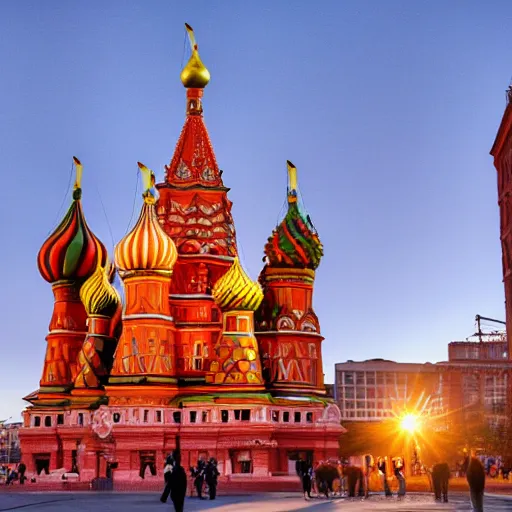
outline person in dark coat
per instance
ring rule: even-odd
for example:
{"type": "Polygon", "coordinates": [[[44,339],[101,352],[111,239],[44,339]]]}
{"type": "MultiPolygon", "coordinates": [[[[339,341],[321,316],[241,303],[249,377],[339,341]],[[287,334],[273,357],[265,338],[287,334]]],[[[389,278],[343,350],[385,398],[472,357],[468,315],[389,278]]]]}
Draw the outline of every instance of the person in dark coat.
{"type": "Polygon", "coordinates": [[[304,498],[306,499],[311,497],[312,478],[313,472],[312,466],[306,463],[301,466],[302,475],[301,473],[301,479],[303,488],[304,498]]]}
{"type": "Polygon", "coordinates": [[[181,465],[181,455],[179,451],[175,451],[173,454],[174,463],[173,470],[169,479],[171,491],[170,496],[175,508],[175,512],[183,512],[187,486],[187,475],[185,470],[181,465]]]}
{"type": "Polygon", "coordinates": [[[212,456],[206,466],[205,471],[205,479],[208,486],[210,500],[214,500],[216,496],[216,492],[218,480],[218,477],[220,474],[217,468],[217,464],[216,460],[212,456]]]}
{"type": "Polygon", "coordinates": [[[160,499],[161,502],[165,503],[167,500],[171,491],[171,475],[174,470],[175,462],[172,456],[168,455],[165,462],[164,469],[164,475],[165,487],[160,499]]]}
{"type": "Polygon", "coordinates": [[[202,499],[202,490],[204,482],[205,470],[205,464],[203,460],[199,460],[197,466],[191,469],[191,473],[194,478],[194,485],[196,489],[199,499],[202,499]]]}
{"type": "Polygon", "coordinates": [[[350,497],[355,497],[357,492],[358,495],[364,494],[363,472],[360,467],[352,466],[347,466],[344,470],[347,479],[348,495],[350,497]]]}
{"type": "Polygon", "coordinates": [[[380,457],[378,460],[377,465],[378,471],[382,478],[385,495],[386,497],[392,496],[392,493],[389,486],[387,475],[387,457],[380,457]]]}
{"type": "Polygon", "coordinates": [[[435,499],[437,501],[441,501],[441,495],[443,499],[443,502],[448,503],[448,489],[450,474],[450,469],[448,463],[438,463],[433,466],[432,471],[432,480],[434,489],[435,499]]]}
{"type": "Polygon", "coordinates": [[[469,462],[466,474],[466,476],[470,489],[470,496],[473,509],[476,512],[483,512],[483,498],[485,486],[485,470],[480,460],[474,457],[472,457],[469,462]]]}
{"type": "Polygon", "coordinates": [[[405,467],[404,461],[402,457],[394,457],[392,460],[393,467],[395,476],[399,483],[398,495],[399,499],[404,497],[406,493],[405,467]]]}
{"type": "Polygon", "coordinates": [[[20,479],[20,484],[22,484],[23,485],[26,479],[25,475],[26,471],[26,465],[22,462],[20,462],[18,466],[19,477],[20,479]]]}

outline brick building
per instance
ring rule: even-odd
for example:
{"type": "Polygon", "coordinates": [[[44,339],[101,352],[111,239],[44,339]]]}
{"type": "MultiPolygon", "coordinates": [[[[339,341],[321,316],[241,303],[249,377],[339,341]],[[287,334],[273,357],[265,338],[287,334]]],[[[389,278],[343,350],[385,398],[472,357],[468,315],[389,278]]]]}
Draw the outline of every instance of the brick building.
{"type": "Polygon", "coordinates": [[[506,92],[507,105],[493,145],[490,153],[494,158],[494,165],[497,171],[498,201],[500,213],[500,237],[502,249],[502,256],[503,278],[505,292],[506,326],[508,337],[508,352],[510,356],[512,343],[512,204],[511,200],[512,182],[512,85],[506,92]]]}

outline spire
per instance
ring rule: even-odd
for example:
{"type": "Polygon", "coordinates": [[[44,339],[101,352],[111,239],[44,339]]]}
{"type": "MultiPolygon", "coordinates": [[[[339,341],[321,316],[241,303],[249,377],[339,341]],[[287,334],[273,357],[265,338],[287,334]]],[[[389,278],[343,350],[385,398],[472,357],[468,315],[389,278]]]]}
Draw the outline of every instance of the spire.
{"type": "Polygon", "coordinates": [[[167,235],[158,222],[155,210],[155,204],[158,192],[155,187],[155,177],[152,171],[139,162],[138,165],[142,175],[144,191],[142,195],[145,200],[138,220],[135,226],[118,244],[115,249],[115,259],[117,267],[123,272],[142,270],[153,270],[171,272],[177,259],[177,251],[173,240],[167,235]]]}
{"type": "Polygon", "coordinates": [[[86,223],[81,204],[82,188],[81,190],[82,165],[77,158],[73,157],[76,173],[73,194],[73,201],[64,218],[58,226],[43,244],[38,255],[38,265],[40,273],[45,280],[52,283],[62,280],[74,281],[75,280],[86,279],[95,271],[98,260],[103,266],[106,262],[107,256],[106,248],[93,234],[86,223]]]}
{"type": "Polygon", "coordinates": [[[204,90],[210,79],[210,73],[200,59],[193,30],[187,23],[186,28],[188,33],[192,54],[188,62],[181,73],[181,80],[187,91],[187,100],[186,121],[179,138],[170,164],[165,166],[166,172],[166,183],[174,187],[189,187],[199,185],[206,188],[214,188],[223,187],[221,175],[212,146],[203,118],[202,98],[204,90]]]}
{"type": "Polygon", "coordinates": [[[288,190],[287,188],[288,203],[293,203],[297,201],[297,170],[295,166],[287,159],[288,179],[288,190]]]}
{"type": "Polygon", "coordinates": [[[198,47],[192,27],[185,22],[185,27],[187,31],[192,52],[192,54],[188,62],[181,73],[181,81],[186,88],[198,88],[203,89],[210,82],[210,74],[208,70],[201,61],[198,51],[198,47]]]}
{"type": "Polygon", "coordinates": [[[298,203],[297,169],[290,161],[287,161],[288,175],[288,186],[287,190],[288,204],[288,210],[283,220],[274,230],[265,247],[265,258],[269,266],[274,267],[297,268],[308,268],[314,271],[318,266],[323,255],[323,247],[309,216],[298,203]]]}

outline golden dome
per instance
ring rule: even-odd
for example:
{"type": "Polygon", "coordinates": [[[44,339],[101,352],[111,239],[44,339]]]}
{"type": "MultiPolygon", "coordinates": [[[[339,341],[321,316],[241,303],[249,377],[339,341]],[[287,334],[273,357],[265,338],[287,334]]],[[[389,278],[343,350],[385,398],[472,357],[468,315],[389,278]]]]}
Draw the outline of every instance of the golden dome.
{"type": "Polygon", "coordinates": [[[259,306],[263,298],[263,293],[259,284],[249,278],[240,264],[239,259],[235,258],[230,268],[223,277],[218,280],[212,291],[213,298],[222,310],[244,310],[255,311],[259,306]]]}
{"type": "Polygon", "coordinates": [[[92,275],[85,281],[80,290],[80,296],[81,300],[84,305],[88,315],[97,315],[112,316],[115,312],[121,299],[117,291],[112,285],[109,278],[110,266],[107,261],[106,267],[102,267],[100,262],[98,262],[96,269],[92,275]]]}
{"type": "Polygon", "coordinates": [[[187,24],[185,24],[189,39],[192,51],[192,54],[188,62],[182,71],[180,77],[183,84],[186,88],[203,88],[210,82],[210,73],[201,60],[198,51],[198,46],[195,40],[193,29],[187,24]]]}
{"type": "Polygon", "coordinates": [[[158,221],[155,209],[155,201],[154,174],[150,169],[139,163],[139,167],[143,175],[145,186],[145,190],[143,194],[144,202],[138,221],[134,227],[117,245],[115,249],[115,260],[117,268],[122,272],[142,270],[172,271],[177,258],[177,250],[173,241],[165,232],[158,221]]]}

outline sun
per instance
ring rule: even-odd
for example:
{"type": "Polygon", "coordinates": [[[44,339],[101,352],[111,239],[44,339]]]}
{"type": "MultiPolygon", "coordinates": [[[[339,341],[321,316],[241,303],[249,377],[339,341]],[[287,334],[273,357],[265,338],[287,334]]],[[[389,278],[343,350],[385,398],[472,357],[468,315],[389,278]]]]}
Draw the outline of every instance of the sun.
{"type": "Polygon", "coordinates": [[[412,433],[416,432],[419,426],[419,420],[418,416],[410,413],[404,415],[400,423],[401,429],[408,432],[412,434],[412,433]]]}

